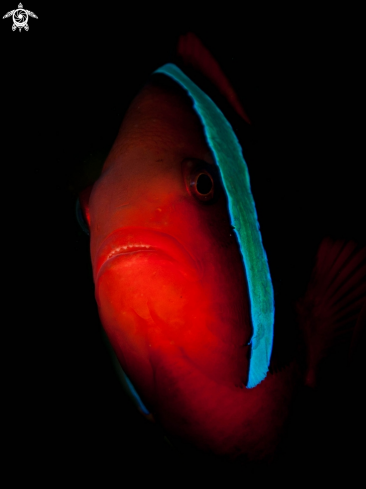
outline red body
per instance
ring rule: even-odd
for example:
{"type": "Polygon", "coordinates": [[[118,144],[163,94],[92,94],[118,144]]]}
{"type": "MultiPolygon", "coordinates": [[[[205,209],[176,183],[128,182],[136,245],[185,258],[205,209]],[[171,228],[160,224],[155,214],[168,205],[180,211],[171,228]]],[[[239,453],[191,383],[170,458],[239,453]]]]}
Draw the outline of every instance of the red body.
{"type": "MultiPolygon", "coordinates": [[[[231,227],[225,193],[215,175],[216,166],[199,120],[185,91],[165,75],[154,76],[133,101],[124,119],[118,136],[90,195],[87,189],[80,195],[80,202],[89,225],[95,290],[101,321],[120,362],[144,403],[167,432],[182,438],[200,449],[234,457],[244,454],[251,459],[268,459],[274,454],[291,407],[291,400],[300,384],[316,387],[322,366],[333,347],[342,344],[345,356],[354,357],[354,348],[365,329],[365,306],[366,249],[357,247],[355,243],[325,239],[320,246],[315,267],[305,295],[297,304],[298,325],[303,341],[292,362],[268,376],[253,389],[246,389],[252,331],[245,270],[239,248],[231,227]]],[[[249,121],[231,85],[210,53],[192,33],[180,38],[178,51],[184,63],[198,71],[218,89],[243,120],[249,121]]]]}
{"type": "Polygon", "coordinates": [[[203,129],[187,95],[172,81],[163,80],[161,76],[152,78],[131,104],[99,179],[94,185],[89,204],[90,218],[91,252],[97,302],[102,323],[120,362],[145,404],[168,432],[181,437],[202,449],[234,456],[245,453],[251,458],[260,458],[273,453],[288,413],[289,404],[299,374],[295,363],[276,375],[270,375],[254,389],[245,388],[248,372],[249,351],[252,332],[244,267],[237,242],[231,228],[224,191],[214,186],[212,202],[201,201],[190,184],[203,171],[209,174],[214,162],[204,136],[203,129]]]}

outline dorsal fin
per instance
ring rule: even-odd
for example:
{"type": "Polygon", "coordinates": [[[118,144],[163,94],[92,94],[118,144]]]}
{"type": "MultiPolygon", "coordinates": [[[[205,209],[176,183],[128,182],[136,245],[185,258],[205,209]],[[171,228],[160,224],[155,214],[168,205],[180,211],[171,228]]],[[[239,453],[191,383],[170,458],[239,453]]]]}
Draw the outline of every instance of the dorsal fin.
{"type": "Polygon", "coordinates": [[[211,81],[239,115],[249,124],[251,123],[240,102],[238,97],[231,84],[216,60],[207,48],[202,43],[194,33],[188,32],[187,34],[180,36],[178,43],[177,52],[178,56],[180,56],[184,64],[189,66],[199,72],[211,81]]]}
{"type": "Polygon", "coordinates": [[[327,369],[326,364],[333,360],[345,370],[347,362],[347,356],[354,346],[352,336],[357,337],[357,331],[362,329],[362,314],[361,310],[366,299],[366,248],[361,248],[352,242],[324,239],[319,247],[316,264],[304,298],[298,302],[297,307],[299,322],[305,339],[307,355],[307,363],[306,384],[311,387],[315,387],[319,382],[319,377],[323,370],[330,370],[332,375],[337,375],[334,369],[327,369]]]}

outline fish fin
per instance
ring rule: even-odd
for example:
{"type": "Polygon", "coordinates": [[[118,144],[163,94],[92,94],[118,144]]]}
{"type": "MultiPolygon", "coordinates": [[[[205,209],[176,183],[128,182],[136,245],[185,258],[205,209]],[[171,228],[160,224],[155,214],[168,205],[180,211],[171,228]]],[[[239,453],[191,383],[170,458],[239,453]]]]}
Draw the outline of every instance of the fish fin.
{"type": "Polygon", "coordinates": [[[140,413],[148,420],[155,423],[155,419],[152,413],[150,412],[142,401],[140,397],[129,378],[124,371],[118,359],[107,335],[102,327],[102,336],[112,362],[116,373],[121,384],[124,390],[140,413]]]}
{"type": "Polygon", "coordinates": [[[78,199],[83,217],[86,225],[87,225],[89,232],[90,230],[90,221],[89,202],[90,196],[93,186],[94,185],[90,185],[87,187],[79,193],[78,199]]]}
{"type": "Polygon", "coordinates": [[[77,196],[81,191],[98,180],[102,172],[103,167],[111,148],[104,144],[101,149],[94,149],[84,158],[78,161],[76,161],[68,183],[69,189],[73,195],[77,196]]]}
{"type": "Polygon", "coordinates": [[[334,241],[327,237],[321,242],[317,255],[316,264],[313,270],[307,290],[303,298],[298,301],[296,308],[301,332],[305,341],[306,361],[306,374],[305,381],[306,385],[314,388],[325,379],[329,380],[330,375],[333,381],[347,369],[347,360],[354,349],[358,337],[364,327],[366,292],[366,247],[361,247],[351,241],[340,240],[334,241]]]}
{"type": "Polygon", "coordinates": [[[251,124],[250,120],[244,110],[234,89],[218,63],[210,52],[198,38],[195,34],[189,31],[186,35],[181,35],[178,41],[177,52],[178,56],[182,59],[184,64],[194,69],[211,81],[219,91],[226,99],[235,111],[249,124],[251,124]]]}

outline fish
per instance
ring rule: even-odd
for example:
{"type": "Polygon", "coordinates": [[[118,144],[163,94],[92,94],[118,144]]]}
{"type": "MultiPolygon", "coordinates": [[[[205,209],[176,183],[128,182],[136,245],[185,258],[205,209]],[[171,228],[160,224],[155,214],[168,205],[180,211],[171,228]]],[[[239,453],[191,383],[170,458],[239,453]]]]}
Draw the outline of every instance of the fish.
{"type": "Polygon", "coordinates": [[[147,418],[161,426],[173,444],[182,442],[203,452],[234,459],[269,460],[273,458],[282,438],[293,402],[301,386],[315,389],[321,380],[327,359],[340,345],[344,356],[353,359],[358,339],[365,331],[366,277],[366,248],[351,241],[324,238],[318,249],[314,269],[304,295],[297,304],[296,340],[285,358],[276,352],[276,304],[270,264],[263,243],[247,165],[234,126],[250,127],[251,122],[231,84],[214,57],[195,34],[187,33],[179,38],[175,61],[156,69],[129,106],[116,139],[105,161],[99,179],[78,194],[77,211],[79,223],[90,236],[90,252],[99,316],[123,383],[140,412],[147,418]]]}

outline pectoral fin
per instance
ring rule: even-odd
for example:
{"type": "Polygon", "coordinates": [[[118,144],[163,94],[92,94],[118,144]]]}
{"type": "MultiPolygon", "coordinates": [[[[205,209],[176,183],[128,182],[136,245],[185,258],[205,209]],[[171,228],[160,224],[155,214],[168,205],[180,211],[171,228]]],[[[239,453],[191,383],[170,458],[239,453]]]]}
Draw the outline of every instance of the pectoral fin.
{"type": "Polygon", "coordinates": [[[318,250],[317,259],[306,294],[297,304],[298,318],[305,342],[306,348],[306,386],[315,387],[329,376],[340,376],[344,379],[343,375],[357,348],[358,339],[363,333],[365,329],[366,304],[366,248],[359,246],[352,242],[334,241],[328,238],[323,240],[318,250]]]}

